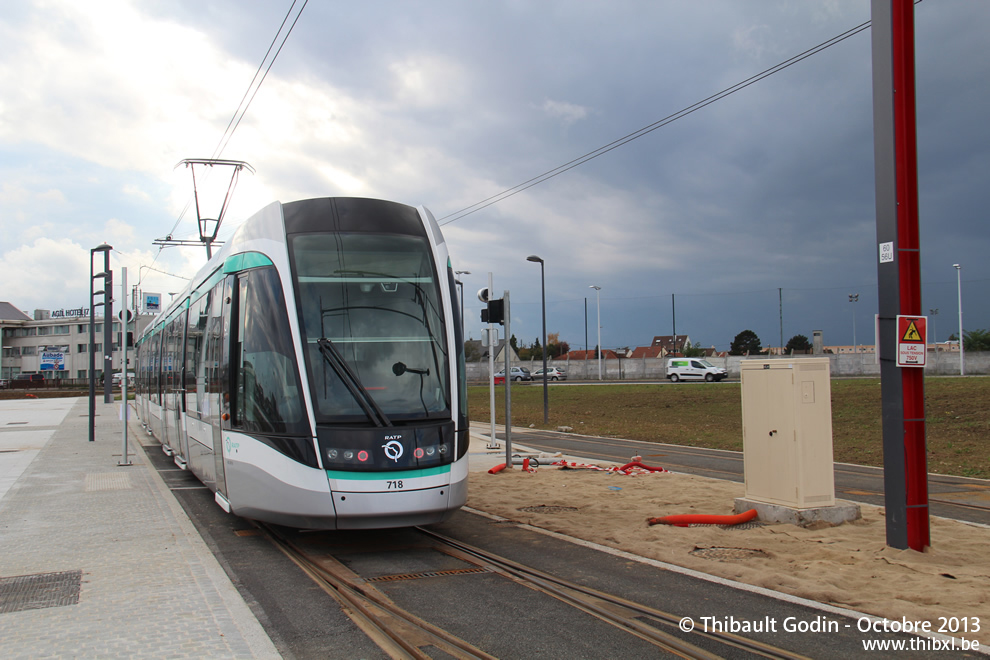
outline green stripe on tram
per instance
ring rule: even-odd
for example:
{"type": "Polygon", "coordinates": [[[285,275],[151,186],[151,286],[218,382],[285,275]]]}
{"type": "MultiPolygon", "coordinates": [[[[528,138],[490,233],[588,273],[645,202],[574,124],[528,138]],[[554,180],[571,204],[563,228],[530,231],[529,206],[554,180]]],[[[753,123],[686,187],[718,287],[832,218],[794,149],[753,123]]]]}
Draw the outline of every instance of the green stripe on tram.
{"type": "Polygon", "coordinates": [[[271,259],[265,255],[255,252],[247,252],[229,257],[224,263],[223,270],[224,273],[236,273],[251,268],[274,265],[271,259]]]}
{"type": "Polygon", "coordinates": [[[364,481],[375,480],[390,480],[409,479],[434,476],[450,472],[450,465],[445,465],[432,468],[419,469],[400,471],[376,472],[352,472],[346,471],[326,470],[329,479],[364,481]]]}

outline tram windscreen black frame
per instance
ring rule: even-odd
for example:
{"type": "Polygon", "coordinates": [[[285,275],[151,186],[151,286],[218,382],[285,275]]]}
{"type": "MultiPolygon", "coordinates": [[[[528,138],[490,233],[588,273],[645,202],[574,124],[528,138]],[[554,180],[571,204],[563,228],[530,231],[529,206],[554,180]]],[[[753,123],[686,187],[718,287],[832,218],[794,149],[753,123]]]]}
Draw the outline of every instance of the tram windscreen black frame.
{"type": "Polygon", "coordinates": [[[290,234],[289,239],[301,329],[317,424],[367,424],[377,426],[417,421],[451,419],[450,371],[444,311],[438,277],[429,242],[424,236],[397,234],[351,232],[290,234]],[[381,409],[383,416],[366,412],[369,407],[381,409]],[[326,356],[328,341],[337,355],[326,356]],[[347,371],[334,363],[346,361],[347,371]]]}

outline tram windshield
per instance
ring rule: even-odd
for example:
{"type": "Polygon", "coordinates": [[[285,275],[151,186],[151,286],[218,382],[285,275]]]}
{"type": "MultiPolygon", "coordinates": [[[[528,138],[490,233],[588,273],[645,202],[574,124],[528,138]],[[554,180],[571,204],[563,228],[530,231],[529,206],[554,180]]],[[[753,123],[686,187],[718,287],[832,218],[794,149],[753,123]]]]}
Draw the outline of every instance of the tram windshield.
{"type": "Polygon", "coordinates": [[[370,423],[379,426],[406,420],[449,417],[450,400],[448,358],[443,309],[429,245],[425,239],[413,235],[351,234],[305,234],[293,236],[291,244],[300,321],[317,423],[370,423]]]}

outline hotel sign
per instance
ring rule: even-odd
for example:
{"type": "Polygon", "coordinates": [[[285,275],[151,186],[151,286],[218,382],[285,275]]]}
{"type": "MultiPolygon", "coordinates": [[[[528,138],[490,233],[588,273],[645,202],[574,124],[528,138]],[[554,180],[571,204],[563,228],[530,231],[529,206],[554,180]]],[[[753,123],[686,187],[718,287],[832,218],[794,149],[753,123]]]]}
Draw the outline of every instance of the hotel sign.
{"type": "Polygon", "coordinates": [[[54,310],[50,313],[51,318],[68,318],[89,316],[89,310],[85,308],[76,308],[74,309],[66,309],[54,310]]]}

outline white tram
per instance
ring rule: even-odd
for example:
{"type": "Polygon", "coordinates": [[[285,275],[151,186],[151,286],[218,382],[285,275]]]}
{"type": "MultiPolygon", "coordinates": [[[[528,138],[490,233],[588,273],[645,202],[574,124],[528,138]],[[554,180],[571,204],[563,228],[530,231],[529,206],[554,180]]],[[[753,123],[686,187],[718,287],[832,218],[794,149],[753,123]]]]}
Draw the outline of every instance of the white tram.
{"type": "Polygon", "coordinates": [[[246,221],[137,341],[137,408],[143,423],[180,467],[190,470],[215,493],[216,503],[236,515],[298,528],[347,529],[417,525],[443,521],[466,502],[468,431],[463,347],[453,272],[441,230],[428,209],[362,198],[321,198],[268,206],[246,221]]]}

